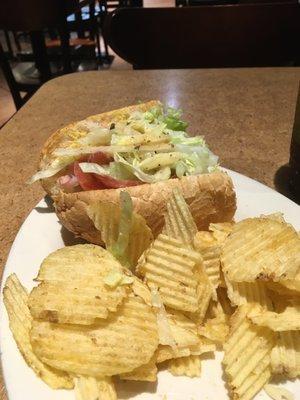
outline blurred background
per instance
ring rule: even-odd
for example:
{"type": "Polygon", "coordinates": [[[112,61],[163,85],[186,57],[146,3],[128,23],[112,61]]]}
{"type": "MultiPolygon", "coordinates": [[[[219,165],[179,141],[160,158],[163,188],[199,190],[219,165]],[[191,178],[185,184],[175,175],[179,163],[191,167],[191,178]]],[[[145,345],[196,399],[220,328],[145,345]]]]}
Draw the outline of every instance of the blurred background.
{"type": "Polygon", "coordinates": [[[0,127],[4,124],[30,97],[44,82],[63,74],[91,70],[124,69],[198,68],[291,66],[299,66],[300,23],[299,2],[294,0],[158,0],[0,0],[0,127]]]}

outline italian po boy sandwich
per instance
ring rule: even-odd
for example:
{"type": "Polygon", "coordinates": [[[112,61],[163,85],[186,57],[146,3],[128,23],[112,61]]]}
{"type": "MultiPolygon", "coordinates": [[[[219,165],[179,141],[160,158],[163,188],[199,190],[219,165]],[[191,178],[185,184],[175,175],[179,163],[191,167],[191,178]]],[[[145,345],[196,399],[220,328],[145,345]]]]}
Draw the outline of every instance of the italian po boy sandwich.
{"type": "Polygon", "coordinates": [[[57,214],[64,226],[76,235],[96,244],[102,244],[101,237],[87,213],[87,206],[100,201],[118,204],[120,200],[120,191],[126,189],[133,201],[134,211],[143,216],[155,236],[162,230],[167,201],[176,187],[180,188],[190,208],[199,229],[206,229],[210,222],[223,222],[232,220],[236,207],[236,197],[230,177],[219,169],[218,159],[209,149],[201,136],[190,137],[186,132],[187,124],[181,120],[180,112],[173,109],[165,109],[159,101],[151,101],[146,103],[136,105],[89,117],[82,121],[68,125],[54,133],[46,142],[41,154],[39,170],[30,181],[40,180],[46,192],[52,196],[57,214]]]}

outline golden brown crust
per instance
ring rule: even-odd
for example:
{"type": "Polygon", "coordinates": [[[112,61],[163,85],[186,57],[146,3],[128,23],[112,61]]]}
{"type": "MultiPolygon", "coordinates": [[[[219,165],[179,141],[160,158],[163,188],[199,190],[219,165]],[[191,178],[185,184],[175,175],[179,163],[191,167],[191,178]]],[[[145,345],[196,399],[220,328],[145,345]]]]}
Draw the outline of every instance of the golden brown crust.
{"type": "Polygon", "coordinates": [[[115,204],[119,203],[119,194],[121,190],[125,190],[131,195],[134,206],[134,210],[145,218],[147,223],[152,230],[155,236],[161,231],[164,222],[163,215],[166,210],[166,203],[170,196],[174,187],[180,187],[195,219],[198,229],[207,229],[210,222],[222,222],[231,221],[236,209],[236,198],[231,179],[226,173],[216,172],[214,173],[185,177],[181,179],[171,179],[165,182],[160,182],[129,187],[125,189],[110,189],[90,191],[86,191],[74,193],[62,193],[54,197],[56,211],[59,218],[65,227],[77,236],[97,244],[102,244],[99,234],[86,212],[86,207],[96,201],[107,201],[115,204]]]}

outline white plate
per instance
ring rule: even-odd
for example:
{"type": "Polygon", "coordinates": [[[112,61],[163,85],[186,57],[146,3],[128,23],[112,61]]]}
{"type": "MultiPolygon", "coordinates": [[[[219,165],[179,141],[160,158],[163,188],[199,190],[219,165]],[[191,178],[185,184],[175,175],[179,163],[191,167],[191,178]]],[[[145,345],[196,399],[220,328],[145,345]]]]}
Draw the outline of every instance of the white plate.
{"type": "MultiPolygon", "coordinates": [[[[46,204],[43,199],[30,214],[23,224],[15,240],[10,252],[3,276],[2,285],[9,274],[15,272],[23,284],[30,290],[33,285],[32,280],[37,274],[41,261],[51,252],[64,246],[61,231],[61,227],[54,213],[48,213],[46,204]]],[[[118,387],[118,393],[121,399],[152,400],[156,399],[181,400],[206,400],[227,399],[228,397],[222,378],[222,371],[220,363],[223,354],[217,353],[215,359],[208,359],[203,362],[201,378],[174,377],[165,371],[159,373],[158,384],[154,384],[122,382],[118,387]]],[[[7,317],[2,298],[2,286],[1,289],[1,342],[3,372],[9,400],[65,400],[74,399],[73,392],[64,390],[56,391],[52,390],[41,381],[25,363],[18,350],[9,329],[7,317]]],[[[300,231],[300,207],[280,194],[261,184],[237,173],[229,171],[236,189],[238,201],[236,220],[268,213],[279,211],[283,212],[286,220],[294,225],[296,229],[300,231]]],[[[287,382],[284,386],[294,393],[296,399],[300,399],[300,379],[293,382],[287,382]]],[[[270,399],[263,391],[256,396],[257,400],[270,399]]]]}

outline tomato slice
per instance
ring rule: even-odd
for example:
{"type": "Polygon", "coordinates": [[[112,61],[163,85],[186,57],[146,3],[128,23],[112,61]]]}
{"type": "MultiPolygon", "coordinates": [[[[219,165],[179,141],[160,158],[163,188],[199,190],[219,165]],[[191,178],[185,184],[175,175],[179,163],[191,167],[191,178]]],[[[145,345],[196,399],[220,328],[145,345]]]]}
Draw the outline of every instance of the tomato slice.
{"type": "Polygon", "coordinates": [[[122,188],[132,186],[136,186],[142,184],[142,182],[134,180],[121,180],[114,178],[110,176],[97,174],[93,174],[95,178],[99,181],[107,188],[113,188],[117,189],[118,188],[122,188]]]}
{"type": "Polygon", "coordinates": [[[94,190],[106,188],[100,180],[96,179],[94,175],[89,173],[84,173],[81,169],[79,165],[79,162],[74,162],[74,174],[78,180],[79,184],[83,190],[94,190]]]}

